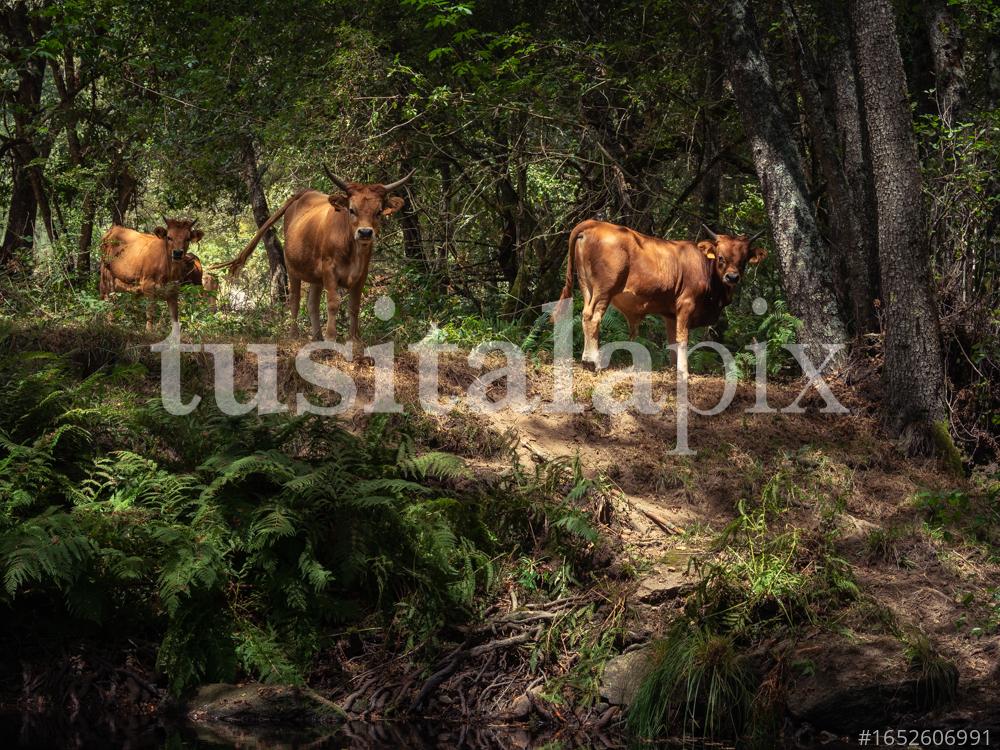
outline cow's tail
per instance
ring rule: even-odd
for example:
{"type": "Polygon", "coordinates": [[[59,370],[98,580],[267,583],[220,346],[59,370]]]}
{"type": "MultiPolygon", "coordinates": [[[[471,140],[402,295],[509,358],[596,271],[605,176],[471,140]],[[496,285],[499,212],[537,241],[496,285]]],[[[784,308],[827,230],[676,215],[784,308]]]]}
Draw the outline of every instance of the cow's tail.
{"type": "Polygon", "coordinates": [[[99,271],[99,294],[101,299],[106,299],[114,290],[114,279],[109,266],[112,238],[115,227],[113,225],[103,236],[101,242],[102,256],[99,271]]]}
{"type": "Polygon", "coordinates": [[[557,322],[565,316],[572,308],[573,287],[574,283],[573,265],[577,242],[583,237],[583,228],[578,225],[571,232],[568,243],[568,251],[566,268],[565,283],[558,301],[552,313],[552,322],[557,322]]]}
{"type": "Polygon", "coordinates": [[[291,205],[302,196],[305,191],[300,191],[288,198],[282,206],[263,224],[250,242],[240,253],[236,258],[230,261],[210,266],[208,270],[216,270],[228,268],[230,276],[236,276],[240,273],[253,251],[265,234],[284,214],[291,205]]]}

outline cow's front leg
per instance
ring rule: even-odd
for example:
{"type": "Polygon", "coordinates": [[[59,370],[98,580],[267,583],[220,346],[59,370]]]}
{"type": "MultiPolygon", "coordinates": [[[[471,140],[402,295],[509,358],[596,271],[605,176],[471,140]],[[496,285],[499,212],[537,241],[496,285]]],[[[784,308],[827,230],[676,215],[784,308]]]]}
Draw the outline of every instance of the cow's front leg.
{"type": "Polygon", "coordinates": [[[307,307],[310,319],[310,326],[311,336],[313,341],[321,341],[323,338],[321,331],[321,321],[319,309],[322,291],[323,287],[319,284],[310,283],[308,291],[307,302],[307,307]]]}
{"type": "Polygon", "coordinates": [[[156,318],[155,298],[151,296],[146,296],[146,332],[152,332],[154,329],[154,325],[156,318]]]}
{"type": "Polygon", "coordinates": [[[689,323],[688,314],[678,311],[675,325],[677,348],[677,368],[678,378],[688,381],[688,358],[687,354],[689,334],[689,323]]]}
{"type": "Polygon", "coordinates": [[[174,336],[179,336],[180,331],[179,320],[179,311],[178,298],[175,294],[167,297],[167,303],[170,315],[171,323],[171,334],[174,336]]]}
{"type": "Polygon", "coordinates": [[[324,285],[327,293],[327,307],[328,315],[326,329],[326,339],[330,341],[336,341],[337,316],[338,316],[341,303],[341,297],[338,284],[331,276],[326,280],[324,285]]]}
{"type": "Polygon", "coordinates": [[[360,308],[362,297],[362,287],[360,284],[356,287],[349,290],[349,340],[353,347],[357,349],[363,348],[363,343],[360,338],[359,325],[359,320],[360,308]]]}

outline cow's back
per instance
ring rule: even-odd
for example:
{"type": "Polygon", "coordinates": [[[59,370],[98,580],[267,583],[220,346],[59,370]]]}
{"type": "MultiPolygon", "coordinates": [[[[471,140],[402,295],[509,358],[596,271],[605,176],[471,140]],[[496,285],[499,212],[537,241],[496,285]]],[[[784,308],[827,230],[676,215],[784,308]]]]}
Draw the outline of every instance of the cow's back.
{"type": "Polygon", "coordinates": [[[137,285],[145,279],[151,279],[160,284],[167,282],[168,265],[165,241],[153,235],[139,232],[128,228],[115,225],[102,238],[102,294],[109,280],[117,280],[126,285],[137,285]]]}
{"type": "Polygon", "coordinates": [[[707,288],[704,255],[693,242],[666,240],[646,235],[624,226],[589,219],[574,227],[573,234],[578,236],[577,251],[578,274],[586,277],[588,286],[595,292],[613,300],[613,304],[628,316],[650,314],[673,315],[679,298],[683,295],[699,298],[707,288]]]}
{"type": "Polygon", "coordinates": [[[322,283],[324,274],[331,268],[344,261],[352,246],[347,211],[337,211],[330,203],[328,195],[317,191],[305,191],[285,212],[285,259],[290,271],[309,283],[322,283]]]}

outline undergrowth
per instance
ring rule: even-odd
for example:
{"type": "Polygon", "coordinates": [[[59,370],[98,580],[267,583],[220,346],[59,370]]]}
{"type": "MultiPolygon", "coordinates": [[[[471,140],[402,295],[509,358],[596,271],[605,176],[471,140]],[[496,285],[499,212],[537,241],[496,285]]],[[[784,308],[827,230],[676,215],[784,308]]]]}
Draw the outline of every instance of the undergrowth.
{"type": "Polygon", "coordinates": [[[518,466],[490,482],[473,477],[460,458],[442,451],[421,451],[403,421],[374,416],[360,436],[322,418],[229,417],[201,408],[196,418],[171,418],[158,403],[136,399],[145,372],[141,365],[107,366],[81,379],[70,360],[53,354],[17,352],[7,343],[0,358],[0,605],[10,630],[37,644],[46,639],[66,643],[89,632],[126,639],[140,636],[157,642],[157,668],[175,693],[205,681],[226,681],[245,675],[271,682],[299,683],[331,634],[360,625],[380,628],[411,646],[431,642],[443,624],[475,618],[505,555],[539,555],[560,562],[572,582],[576,555],[597,537],[585,514],[573,507],[573,493],[582,482],[569,464],[526,471],[518,466]]]}
{"type": "Polygon", "coordinates": [[[639,689],[628,716],[630,729],[641,737],[652,738],[675,735],[756,739],[766,747],[776,733],[782,695],[781,663],[774,663],[761,646],[766,642],[830,620],[836,611],[860,595],[848,564],[836,552],[837,533],[829,503],[813,497],[809,481],[800,483],[787,469],[781,469],[764,486],[758,501],[740,500],[735,518],[715,539],[709,555],[691,560],[700,581],[657,645],[651,669],[639,689]],[[806,525],[790,516],[795,508],[807,503],[815,509],[814,524],[806,525]]]}

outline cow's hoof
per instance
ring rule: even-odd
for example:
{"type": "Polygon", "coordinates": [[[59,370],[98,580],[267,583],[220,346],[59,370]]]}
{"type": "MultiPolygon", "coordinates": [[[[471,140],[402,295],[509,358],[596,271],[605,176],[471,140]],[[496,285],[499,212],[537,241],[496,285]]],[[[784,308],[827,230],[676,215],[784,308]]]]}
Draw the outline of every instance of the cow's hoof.
{"type": "Polygon", "coordinates": [[[583,368],[588,371],[593,372],[597,372],[598,369],[595,363],[588,360],[583,360],[581,363],[583,368]]]}
{"type": "Polygon", "coordinates": [[[319,341],[323,341],[324,339],[323,335],[320,333],[315,333],[311,335],[311,341],[317,342],[319,341]]]}

